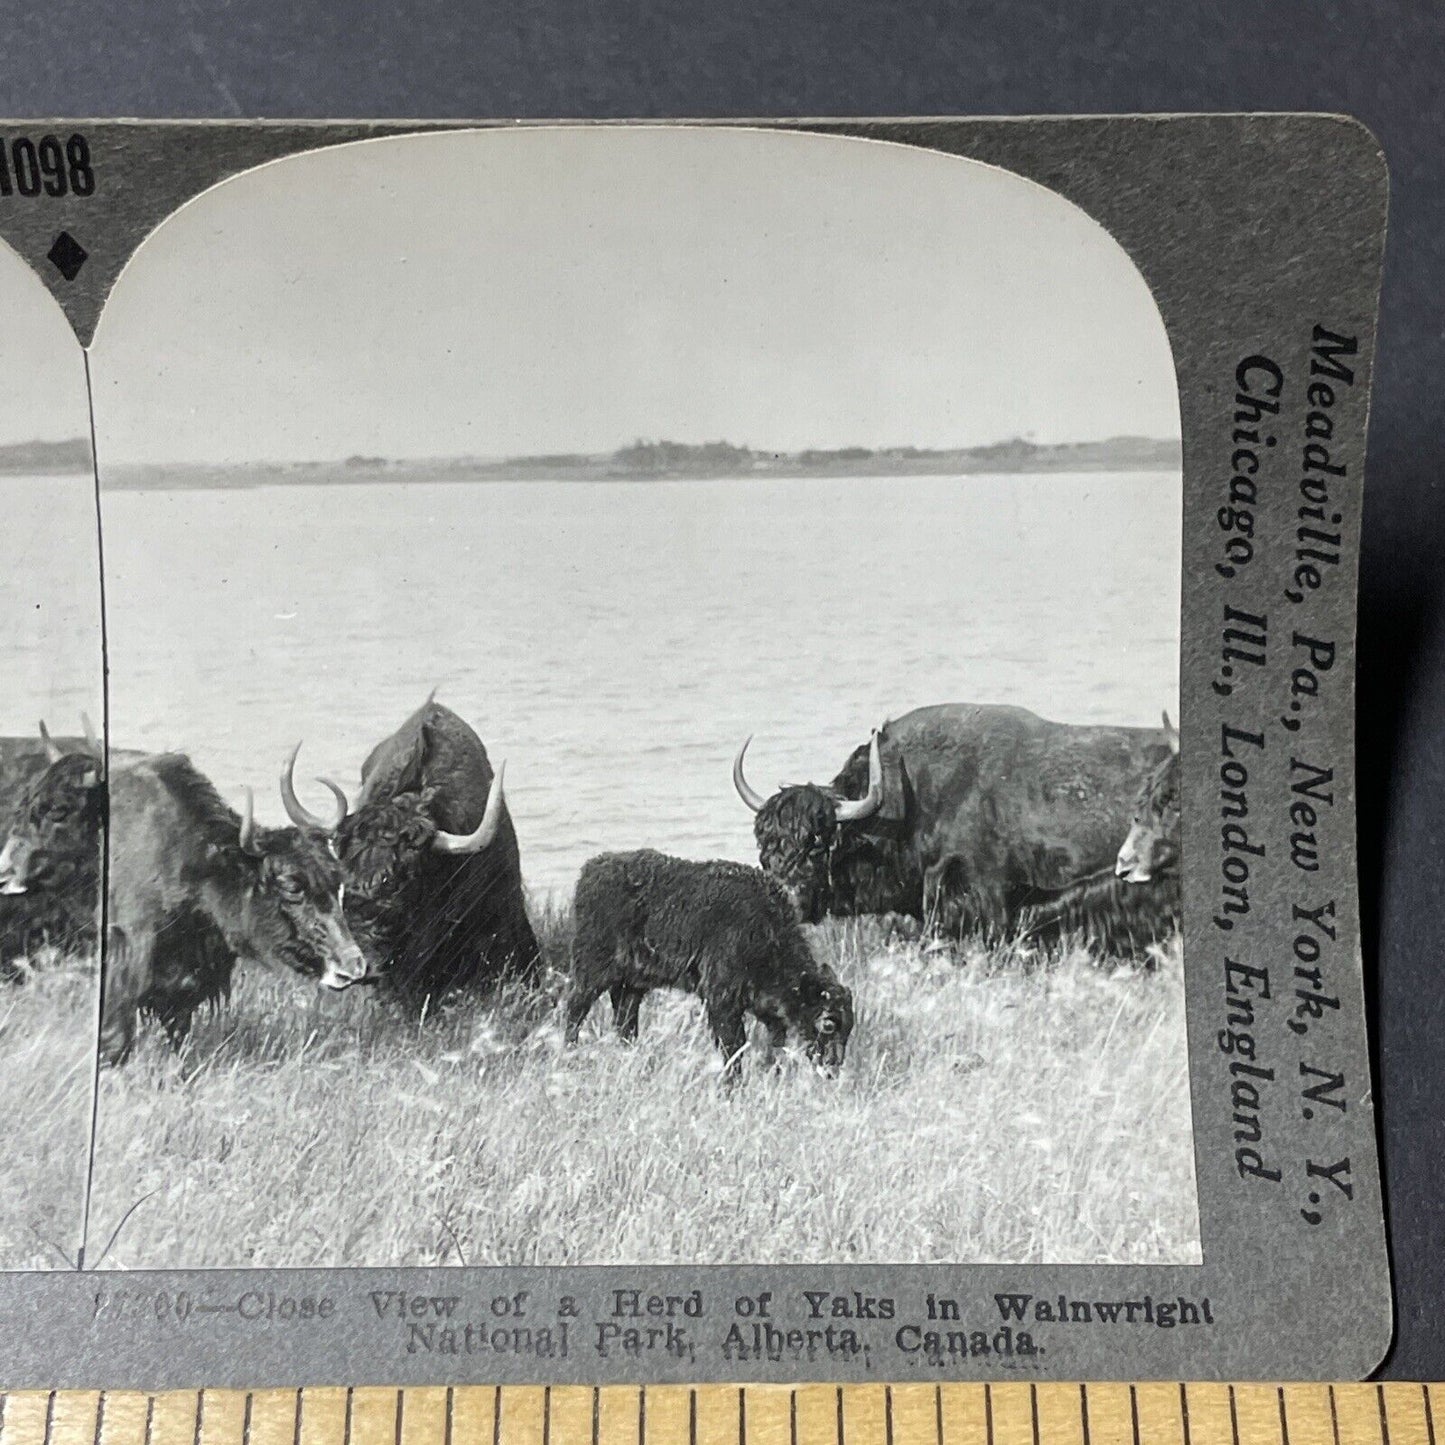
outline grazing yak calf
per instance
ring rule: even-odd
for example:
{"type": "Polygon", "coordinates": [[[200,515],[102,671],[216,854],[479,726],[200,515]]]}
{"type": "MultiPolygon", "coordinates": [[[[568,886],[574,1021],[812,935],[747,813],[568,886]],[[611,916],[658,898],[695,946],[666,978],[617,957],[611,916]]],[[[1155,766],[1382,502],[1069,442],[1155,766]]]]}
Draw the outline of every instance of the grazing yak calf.
{"type": "Polygon", "coordinates": [[[956,936],[973,932],[1004,939],[1017,931],[1023,910],[1041,895],[1110,868],[1124,833],[1136,782],[1168,753],[1164,734],[1153,729],[1056,724],[1018,707],[957,704],[921,708],[889,723],[853,753],[830,785],[790,785],[766,799],[751,788],[743,772],[746,742],[734,761],[733,786],[752,811],[762,867],[788,889],[804,921],[815,922],[828,915],[899,913],[956,936]]]}
{"type": "Polygon", "coordinates": [[[132,1049],[137,1013],[156,1015],[174,1040],[185,1034],[196,1006],[225,996],[237,957],[282,964],[335,990],[364,978],[366,965],[342,912],[343,872],[327,846],[296,829],[266,829],[254,824],[249,790],[244,813],[238,816],[184,756],[172,754],[149,758],[113,772],[109,783],[111,849],[100,1050],[105,1062],[121,1063],[132,1049]]]}
{"type": "Polygon", "coordinates": [[[321,819],[301,806],[294,789],[295,751],[281,780],[282,799],[290,818],[304,829],[330,832],[345,874],[347,916],[380,981],[417,1006],[456,988],[484,987],[508,978],[533,980],[540,972],[540,952],[525,907],[516,834],[504,798],[501,766],[494,774],[484,745],[470,726],[454,712],[430,699],[391,736],[378,745],[363,763],[361,788],[353,808],[335,782],[322,780],[336,798],[339,811],[330,819],[321,819]]]}
{"type": "MultiPolygon", "coordinates": [[[[85,738],[53,740],[42,722],[38,739],[0,739],[0,768],[5,790],[0,803],[6,823],[0,855],[0,976],[18,978],[15,962],[43,943],[74,953],[88,952],[95,947],[99,906],[99,864],[105,803],[103,750],[85,719],[85,738]]],[[[140,753],[123,753],[117,757],[138,758],[140,753]]]]}
{"type": "Polygon", "coordinates": [[[1129,830],[1110,868],[1058,890],[1025,909],[1021,920],[1023,937],[1045,939],[1071,934],[1085,935],[1112,953],[1138,953],[1177,930],[1181,922],[1179,738],[1166,713],[1163,726],[1169,750],[1148,773],[1138,791],[1129,830]]]}
{"type": "Polygon", "coordinates": [[[624,1040],[636,1039],[641,1000],[650,990],[667,986],[699,994],[730,1076],[736,1075],[746,1040],[744,1013],[750,1012],[767,1026],[774,1049],[784,1044],[790,1026],[801,1036],[809,1057],[832,1073],[842,1065],[853,1023],[852,996],[827,965],[813,958],[784,891],[758,869],[727,861],[693,862],[645,850],[596,856],[582,868],[575,894],[575,934],[571,981],[566,1002],[566,1039],[573,1043],[594,1002],[605,992],[610,994],[616,1028],[624,1040]]]}

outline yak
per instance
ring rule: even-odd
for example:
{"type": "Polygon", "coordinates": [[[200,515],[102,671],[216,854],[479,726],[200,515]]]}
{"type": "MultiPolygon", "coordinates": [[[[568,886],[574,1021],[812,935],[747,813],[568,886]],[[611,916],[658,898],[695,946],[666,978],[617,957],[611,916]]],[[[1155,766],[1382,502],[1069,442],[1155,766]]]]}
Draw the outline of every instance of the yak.
{"type": "MultiPolygon", "coordinates": [[[[105,811],[104,750],[84,717],[84,738],[54,740],[42,721],[38,739],[0,739],[0,771],[5,789],[0,804],[5,825],[0,853],[0,969],[7,978],[19,977],[15,962],[43,943],[74,953],[88,952],[96,946],[101,830],[105,811]]],[[[139,758],[140,753],[116,753],[117,758],[139,758]]]]}
{"type": "Polygon", "coordinates": [[[1045,893],[1020,912],[1019,941],[1049,943],[1070,936],[1084,937],[1103,952],[1123,958],[1147,956],[1149,945],[1162,941],[1178,930],[1181,919],[1181,891],[1178,877],[1162,877],[1146,883],[1132,883],[1106,869],[1088,879],[1045,893]]]}
{"type": "Polygon", "coordinates": [[[1093,876],[1111,864],[1127,827],[1136,782],[1168,755],[1167,738],[1156,729],[1058,724],[1014,706],[953,704],[921,708],[887,724],[855,750],[830,785],[791,785],[766,799],[750,787],[744,774],[745,741],[733,765],[734,788],[755,815],[754,830],[763,869],[787,888],[804,922],[816,923],[826,916],[895,913],[912,917],[942,933],[1003,939],[1017,932],[1024,909],[1046,892],[1093,876]]]}
{"type": "Polygon", "coordinates": [[[287,815],[303,829],[328,832],[346,877],[346,914],[379,979],[399,997],[418,1006],[456,989],[484,987],[508,978],[532,981],[540,974],[540,952],[525,906],[516,833],[505,801],[502,764],[493,772],[486,749],[475,731],[455,712],[429,698],[395,733],[373,748],[361,769],[361,787],[353,807],[336,783],[322,779],[337,801],[337,811],[327,820],[302,807],[295,793],[294,772],[299,743],[280,780],[287,815]]]}
{"type": "Polygon", "coordinates": [[[120,1064],[132,1050],[137,1014],[156,1015],[173,1040],[185,1035],[196,1007],[226,996],[238,957],[280,964],[334,991],[364,979],[367,964],[347,925],[342,906],[343,873],[329,849],[298,829],[266,829],[255,824],[250,789],[241,815],[225,804],[209,781],[182,755],[165,753],[113,770],[109,782],[110,857],[100,1038],[100,1054],[105,1063],[120,1064]]]}
{"type": "Polygon", "coordinates": [[[625,1042],[637,1038],[641,1001],[649,991],[667,986],[700,995],[729,1077],[735,1077],[746,1042],[745,1014],[750,1012],[767,1027],[773,1049],[783,1046],[790,1026],[802,1037],[808,1056],[830,1073],[842,1066],[853,1023],[852,995],[827,965],[813,958],[784,889],[760,870],[731,861],[689,861],[648,850],[598,855],[583,866],[574,894],[575,936],[566,1010],[565,1038],[575,1044],[582,1023],[601,994],[610,994],[615,1027],[625,1042]]]}
{"type": "Polygon", "coordinates": [[[66,737],[54,739],[42,721],[36,734],[0,737],[0,820],[8,820],[21,795],[34,778],[59,757],[69,753],[88,753],[99,758],[101,749],[87,722],[85,736],[77,738],[66,737]]]}
{"type": "Polygon", "coordinates": [[[1025,908],[1020,927],[1024,937],[1046,940],[1068,934],[1086,935],[1110,952],[1126,955],[1140,952],[1179,929],[1182,912],[1179,848],[1180,844],[1179,737],[1166,712],[1163,721],[1168,750],[1139,784],[1130,826],[1112,864],[1092,876],[1056,890],[1025,908]]]}

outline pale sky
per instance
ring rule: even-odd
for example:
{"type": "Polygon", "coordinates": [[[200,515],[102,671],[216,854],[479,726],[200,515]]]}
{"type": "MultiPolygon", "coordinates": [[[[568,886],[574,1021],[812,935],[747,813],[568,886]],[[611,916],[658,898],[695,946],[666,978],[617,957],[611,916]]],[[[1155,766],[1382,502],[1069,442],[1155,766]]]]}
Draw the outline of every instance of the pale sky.
{"type": "MultiPolygon", "coordinates": [[[[1127,433],[1178,436],[1178,402],[1164,327],[1141,276],[1104,230],[1057,195],[982,164],[879,143],[771,132],[562,127],[372,141],[275,163],[207,192],[161,227],[125,271],[104,312],[93,355],[101,464],[109,463],[606,451],[640,436],[778,447],[974,445],[1022,434],[1058,442],[1127,433]]],[[[3,440],[67,433],[48,418],[5,416],[3,440]]]]}
{"type": "Polygon", "coordinates": [[[65,316],[40,280],[9,246],[0,243],[0,400],[0,444],[38,439],[52,441],[87,435],[88,426],[83,354],[65,316]]]}

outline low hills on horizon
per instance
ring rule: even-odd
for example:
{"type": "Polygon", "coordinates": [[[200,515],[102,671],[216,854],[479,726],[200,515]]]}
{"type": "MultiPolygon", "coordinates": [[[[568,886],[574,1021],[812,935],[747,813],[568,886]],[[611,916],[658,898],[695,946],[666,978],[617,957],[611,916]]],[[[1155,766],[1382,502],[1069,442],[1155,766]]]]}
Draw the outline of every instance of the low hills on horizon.
{"type": "MultiPolygon", "coordinates": [[[[1040,443],[1017,437],[988,445],[950,449],[845,447],[787,452],[763,451],[719,441],[700,444],[642,440],[608,453],[568,453],[502,458],[452,457],[395,459],[357,454],[340,461],[135,464],[106,468],[105,484],[122,489],[206,489],[288,484],[337,484],[415,480],[468,482],[532,480],[625,481],[711,479],[754,477],[811,477],[1152,470],[1172,470],[1180,465],[1179,440],[1118,435],[1104,440],[1069,443],[1040,443]]],[[[0,475],[38,475],[90,470],[90,445],[85,438],[0,445],[0,475]]]]}
{"type": "Polygon", "coordinates": [[[91,467],[91,448],[87,438],[76,437],[57,441],[34,440],[0,446],[0,473],[37,475],[55,473],[68,473],[89,471],[91,467]]]}

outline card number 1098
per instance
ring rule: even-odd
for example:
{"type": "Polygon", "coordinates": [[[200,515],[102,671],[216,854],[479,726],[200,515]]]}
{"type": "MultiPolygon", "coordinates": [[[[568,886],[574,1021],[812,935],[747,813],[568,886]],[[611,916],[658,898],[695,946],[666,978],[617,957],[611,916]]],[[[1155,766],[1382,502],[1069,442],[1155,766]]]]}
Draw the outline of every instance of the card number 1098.
{"type": "Polygon", "coordinates": [[[42,194],[55,198],[70,194],[84,199],[94,194],[96,182],[89,146],[85,137],[77,132],[62,142],[58,136],[49,133],[36,141],[27,136],[0,140],[0,198],[13,196],[34,197],[42,194]]]}

